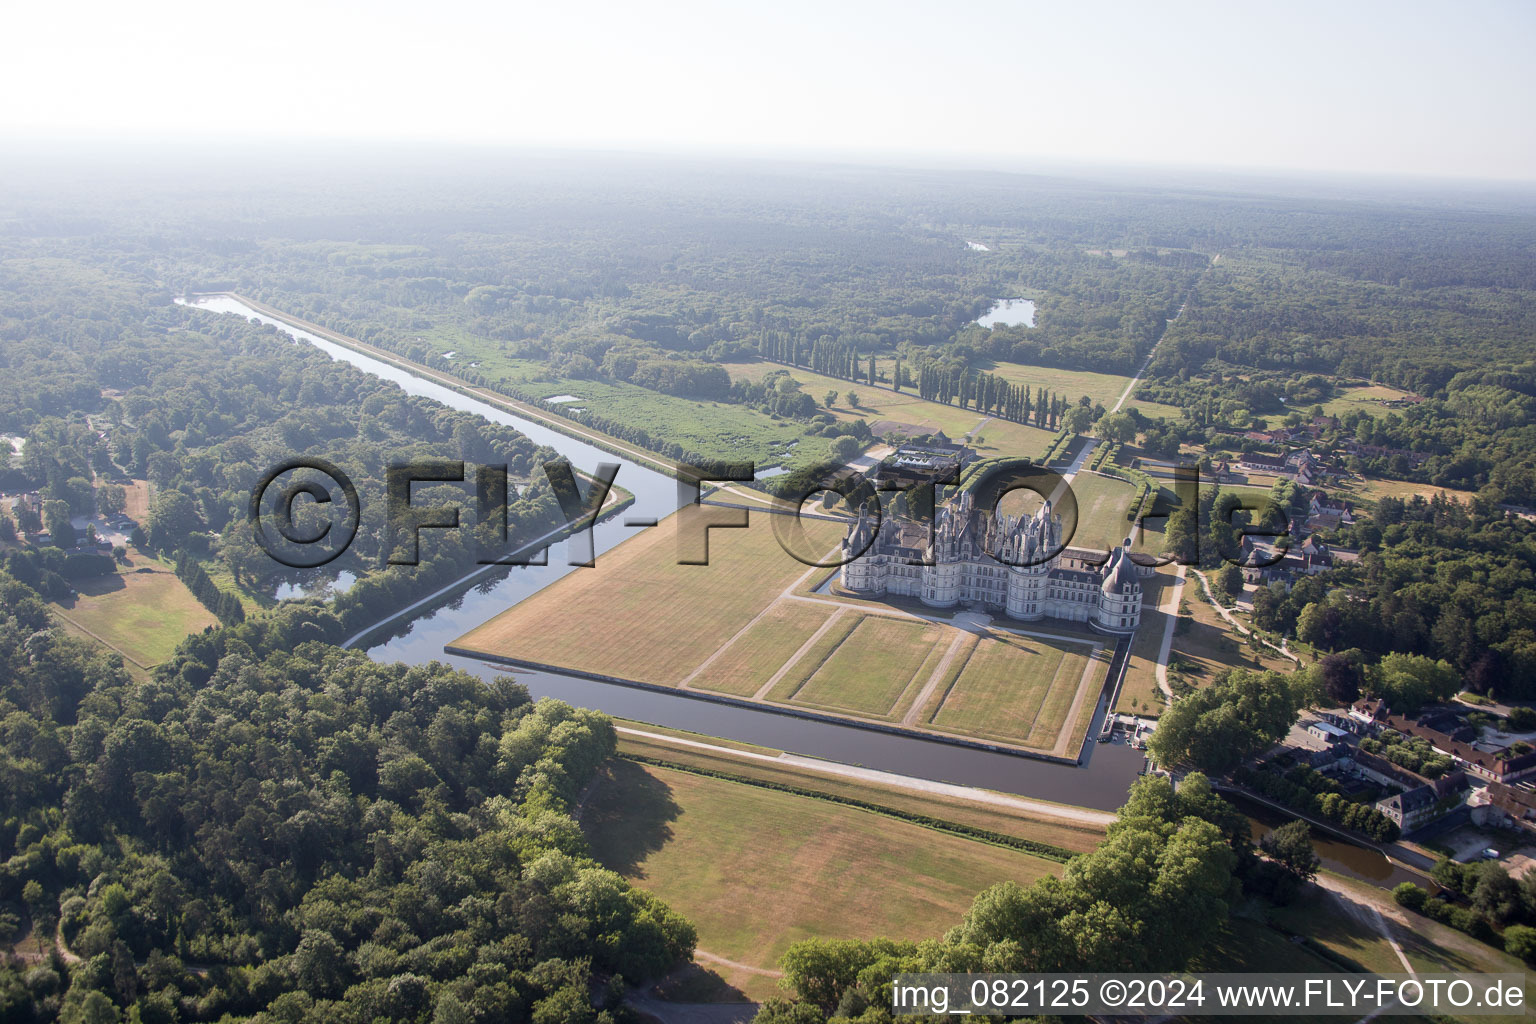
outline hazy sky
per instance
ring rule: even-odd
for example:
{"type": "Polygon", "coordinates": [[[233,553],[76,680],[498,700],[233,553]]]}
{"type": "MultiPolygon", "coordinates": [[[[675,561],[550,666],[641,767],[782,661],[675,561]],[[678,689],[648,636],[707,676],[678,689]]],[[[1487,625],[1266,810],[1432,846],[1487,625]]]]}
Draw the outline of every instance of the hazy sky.
{"type": "Polygon", "coordinates": [[[9,41],[0,68],[0,131],[10,136],[101,137],[234,134],[241,126],[258,135],[760,151],[798,156],[813,153],[917,155],[957,162],[1056,159],[1536,180],[1535,3],[1298,3],[854,2],[786,0],[759,3],[657,2],[429,2],[99,3],[83,3],[12,3],[0,17],[9,41]]]}

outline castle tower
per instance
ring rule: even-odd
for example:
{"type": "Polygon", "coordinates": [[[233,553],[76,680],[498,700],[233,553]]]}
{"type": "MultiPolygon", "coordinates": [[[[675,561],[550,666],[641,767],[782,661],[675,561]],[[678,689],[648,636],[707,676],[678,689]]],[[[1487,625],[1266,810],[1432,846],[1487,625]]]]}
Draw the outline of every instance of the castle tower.
{"type": "Polygon", "coordinates": [[[1143,592],[1135,564],[1131,557],[1131,539],[1126,538],[1122,546],[1113,552],[1104,569],[1094,624],[1106,631],[1120,633],[1133,632],[1139,625],[1143,592]]]}

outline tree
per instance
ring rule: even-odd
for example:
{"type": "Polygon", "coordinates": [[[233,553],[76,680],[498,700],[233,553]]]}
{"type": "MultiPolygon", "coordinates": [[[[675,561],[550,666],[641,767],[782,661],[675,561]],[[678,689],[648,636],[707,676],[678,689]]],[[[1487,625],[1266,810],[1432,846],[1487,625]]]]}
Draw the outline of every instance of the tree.
{"type": "Polygon", "coordinates": [[[860,398],[857,392],[850,390],[847,394],[847,401],[850,407],[856,408],[860,406],[860,398]]]}
{"type": "Polygon", "coordinates": [[[1158,764],[1167,767],[1186,764],[1211,773],[1230,771],[1248,757],[1260,752],[1281,739],[1296,721],[1304,688],[1278,672],[1255,672],[1244,669],[1228,669],[1205,688],[1176,701],[1163,715],[1147,746],[1158,764]]]}
{"type": "Polygon", "coordinates": [[[1429,897],[1428,891],[1411,882],[1404,882],[1393,888],[1393,897],[1398,904],[1416,912],[1422,912],[1429,897]]]}
{"type": "Polygon", "coordinates": [[[1299,879],[1308,881],[1315,877],[1321,860],[1314,850],[1309,826],[1304,820],[1297,819],[1277,828],[1260,840],[1260,848],[1270,857],[1299,879]]]}
{"type": "Polygon", "coordinates": [[[231,522],[220,538],[219,555],[230,571],[237,586],[242,584],[246,577],[258,578],[263,570],[271,565],[270,558],[254,539],[251,524],[243,518],[237,518],[231,522]]]}
{"type": "Polygon", "coordinates": [[[1448,700],[1461,690],[1461,677],[1449,663],[1419,655],[1394,652],[1383,657],[1379,663],[1366,671],[1367,687],[1377,695],[1385,699],[1391,707],[1399,711],[1410,712],[1429,702],[1448,700]]]}
{"type": "Polygon", "coordinates": [[[1482,864],[1480,875],[1470,895],[1473,908],[1501,925],[1524,908],[1520,884],[1510,876],[1503,866],[1493,862],[1482,864]]]}
{"type": "Polygon", "coordinates": [[[1359,651],[1341,653],[1331,653],[1325,656],[1310,670],[1321,694],[1326,695],[1327,699],[1340,706],[1352,704],[1358,697],[1363,676],[1359,661],[1359,651]]]}
{"type": "Polygon", "coordinates": [[[835,406],[839,392],[835,390],[828,390],[824,397],[824,405],[829,409],[835,406]]]}
{"type": "Polygon", "coordinates": [[[68,504],[61,500],[48,500],[43,504],[43,521],[54,546],[66,549],[74,547],[76,542],[76,532],[71,522],[71,518],[68,504]]]}
{"type": "Polygon", "coordinates": [[[1085,433],[1092,421],[1092,409],[1080,405],[1072,407],[1064,417],[1064,424],[1067,430],[1073,433],[1085,433]]]}
{"type": "Polygon", "coordinates": [[[1098,436],[1113,443],[1127,443],[1135,440],[1138,431],[1136,420],[1127,412],[1119,412],[1109,414],[1100,419],[1096,428],[1098,436]]]}
{"type": "Polygon", "coordinates": [[[1517,924],[1506,926],[1503,934],[1505,951],[1510,954],[1528,962],[1536,962],[1536,928],[1517,924]]]}
{"type": "Polygon", "coordinates": [[[174,489],[164,491],[157,496],[149,511],[145,524],[146,536],[151,546],[162,549],[173,549],[185,546],[188,536],[205,528],[193,499],[185,493],[174,489]]]}
{"type": "Polygon", "coordinates": [[[1217,590],[1230,601],[1234,600],[1243,592],[1243,578],[1241,568],[1235,564],[1227,563],[1222,568],[1216,572],[1217,590]]]}
{"type": "Polygon", "coordinates": [[[113,484],[105,484],[97,490],[96,502],[102,512],[108,514],[120,514],[124,512],[126,507],[126,491],[122,486],[113,484]]]}

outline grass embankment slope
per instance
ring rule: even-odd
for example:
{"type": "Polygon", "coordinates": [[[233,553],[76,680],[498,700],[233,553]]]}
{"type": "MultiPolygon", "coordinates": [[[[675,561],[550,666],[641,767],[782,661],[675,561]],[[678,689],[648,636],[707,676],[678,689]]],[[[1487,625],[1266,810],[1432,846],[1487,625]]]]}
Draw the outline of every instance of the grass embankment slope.
{"type": "MultiPolygon", "coordinates": [[[[659,895],[698,927],[700,951],[763,971],[772,971],[789,944],[804,938],[930,938],[958,922],[978,891],[1006,879],[1024,884],[1060,869],[1060,864],[1016,850],[956,836],[858,808],[661,767],[614,758],[588,796],[581,816],[594,856],[606,866],[659,895]]],[[[774,977],[701,959],[727,983],[751,997],[762,998],[778,991],[774,977]]]]}

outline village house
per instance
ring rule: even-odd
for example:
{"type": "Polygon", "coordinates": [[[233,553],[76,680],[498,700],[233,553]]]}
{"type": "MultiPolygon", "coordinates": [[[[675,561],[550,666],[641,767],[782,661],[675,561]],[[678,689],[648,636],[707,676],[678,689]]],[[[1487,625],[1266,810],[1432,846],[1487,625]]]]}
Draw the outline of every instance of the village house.
{"type": "Polygon", "coordinates": [[[1357,561],[1359,556],[1357,551],[1330,547],[1313,533],[1284,551],[1275,545],[1253,536],[1245,536],[1242,541],[1239,560],[1245,582],[1261,585],[1278,581],[1288,585],[1301,577],[1315,575],[1340,565],[1357,561]]]}
{"type": "Polygon", "coordinates": [[[1351,526],[1355,521],[1351,505],[1342,499],[1332,498],[1322,491],[1314,491],[1309,501],[1306,527],[1310,530],[1335,530],[1343,526],[1351,526]]]}
{"type": "Polygon", "coordinates": [[[1398,825],[1402,833],[1408,834],[1436,821],[1460,807],[1469,784],[1464,772],[1456,771],[1441,778],[1385,798],[1376,803],[1376,808],[1398,825]]]}
{"type": "Polygon", "coordinates": [[[1447,708],[1433,708],[1413,716],[1394,714],[1382,700],[1360,700],[1351,709],[1351,717],[1362,723],[1372,732],[1391,729],[1405,736],[1423,739],[1435,750],[1452,758],[1467,771],[1483,779],[1509,784],[1536,774],[1536,748],[1524,742],[1505,747],[1478,742],[1476,730],[1462,722],[1447,708]]]}

